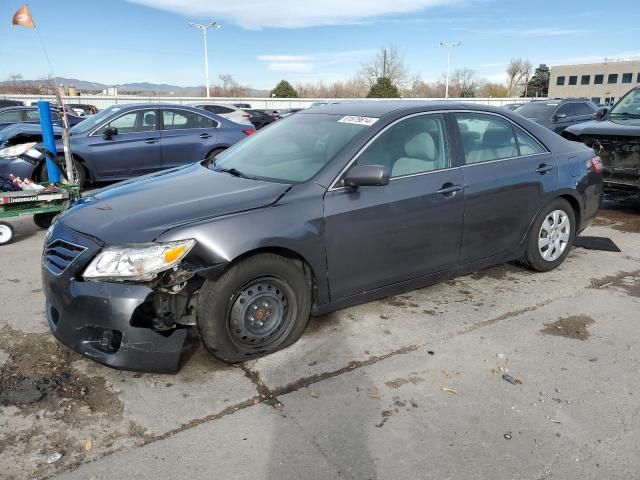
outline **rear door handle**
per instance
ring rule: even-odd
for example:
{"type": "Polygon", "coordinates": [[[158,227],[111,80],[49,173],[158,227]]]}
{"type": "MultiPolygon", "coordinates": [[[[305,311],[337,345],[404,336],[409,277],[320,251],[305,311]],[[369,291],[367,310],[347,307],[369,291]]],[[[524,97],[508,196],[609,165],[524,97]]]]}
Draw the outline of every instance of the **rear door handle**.
{"type": "Polygon", "coordinates": [[[207,139],[211,137],[211,135],[207,133],[203,133],[198,136],[203,139],[207,139]]]}
{"type": "Polygon", "coordinates": [[[158,139],[156,138],[150,138],[145,140],[145,143],[149,144],[153,144],[158,142],[158,139]]]}
{"type": "Polygon", "coordinates": [[[450,183],[445,183],[442,187],[441,189],[436,192],[437,193],[444,196],[450,196],[463,189],[465,187],[462,185],[457,185],[450,183]]]}
{"type": "Polygon", "coordinates": [[[553,169],[553,165],[541,164],[535,171],[541,174],[545,174],[553,169]]]}

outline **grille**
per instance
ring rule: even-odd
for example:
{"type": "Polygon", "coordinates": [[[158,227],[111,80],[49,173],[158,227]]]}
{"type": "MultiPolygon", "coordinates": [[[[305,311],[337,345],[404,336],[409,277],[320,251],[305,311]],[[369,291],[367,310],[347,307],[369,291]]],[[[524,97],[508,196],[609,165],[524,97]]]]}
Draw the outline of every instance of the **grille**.
{"type": "Polygon", "coordinates": [[[72,243],[61,240],[54,240],[44,248],[43,261],[48,270],[52,272],[55,275],[61,275],[71,263],[86,250],[86,248],[72,243]]]}

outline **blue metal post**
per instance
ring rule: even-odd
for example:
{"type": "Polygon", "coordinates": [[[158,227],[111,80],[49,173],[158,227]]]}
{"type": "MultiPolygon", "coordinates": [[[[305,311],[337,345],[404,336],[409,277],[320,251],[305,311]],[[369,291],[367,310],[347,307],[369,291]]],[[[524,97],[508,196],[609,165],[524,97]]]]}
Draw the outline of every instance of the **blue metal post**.
{"type": "MultiPolygon", "coordinates": [[[[38,101],[38,107],[44,147],[47,151],[52,152],[55,156],[56,152],[56,148],[52,122],[50,105],[48,101],[38,101]]],[[[47,154],[46,161],[48,177],[49,182],[54,183],[60,182],[61,173],[55,161],[55,157],[51,158],[47,154]]]]}

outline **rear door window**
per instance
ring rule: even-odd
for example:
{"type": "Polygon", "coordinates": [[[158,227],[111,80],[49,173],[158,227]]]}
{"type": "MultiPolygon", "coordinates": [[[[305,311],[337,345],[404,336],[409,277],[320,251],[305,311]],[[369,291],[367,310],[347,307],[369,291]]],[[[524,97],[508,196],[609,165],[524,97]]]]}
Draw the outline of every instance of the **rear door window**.
{"type": "Polygon", "coordinates": [[[198,128],[198,119],[196,114],[192,112],[183,110],[162,110],[163,114],[164,130],[170,130],[183,129],[198,128]]]}
{"type": "Polygon", "coordinates": [[[572,117],[577,116],[576,110],[574,104],[565,104],[560,106],[556,112],[557,116],[565,115],[565,117],[572,117]]]}
{"type": "Polygon", "coordinates": [[[546,151],[534,138],[519,127],[514,127],[518,144],[520,156],[539,154],[546,153],[546,151]]]}
{"type": "Polygon", "coordinates": [[[497,116],[475,113],[459,113],[455,115],[460,132],[464,151],[465,161],[467,165],[514,157],[519,155],[517,142],[510,122],[497,116]]]}

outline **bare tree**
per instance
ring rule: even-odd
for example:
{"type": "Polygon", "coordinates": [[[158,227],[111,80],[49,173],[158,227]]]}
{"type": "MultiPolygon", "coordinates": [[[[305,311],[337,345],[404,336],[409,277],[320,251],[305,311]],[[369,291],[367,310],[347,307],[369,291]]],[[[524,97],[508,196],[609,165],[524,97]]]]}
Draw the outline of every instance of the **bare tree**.
{"type": "Polygon", "coordinates": [[[239,84],[234,78],[232,74],[228,73],[223,73],[218,76],[222,84],[214,86],[214,92],[216,96],[233,97],[243,96],[246,92],[247,88],[239,84]]]}
{"type": "Polygon", "coordinates": [[[402,87],[406,85],[409,74],[407,68],[404,63],[404,60],[396,47],[392,45],[381,49],[368,63],[362,64],[360,75],[366,79],[370,86],[374,84],[378,78],[385,77],[390,79],[392,84],[402,87]]]}
{"type": "Polygon", "coordinates": [[[467,68],[462,68],[454,71],[450,78],[450,92],[457,97],[471,97],[475,96],[478,83],[475,71],[467,68]]]}
{"type": "Polygon", "coordinates": [[[532,69],[532,64],[527,60],[523,60],[520,58],[510,60],[510,62],[506,70],[508,83],[508,96],[514,96],[517,92],[518,86],[522,83],[523,79],[527,79],[532,69]]]}

